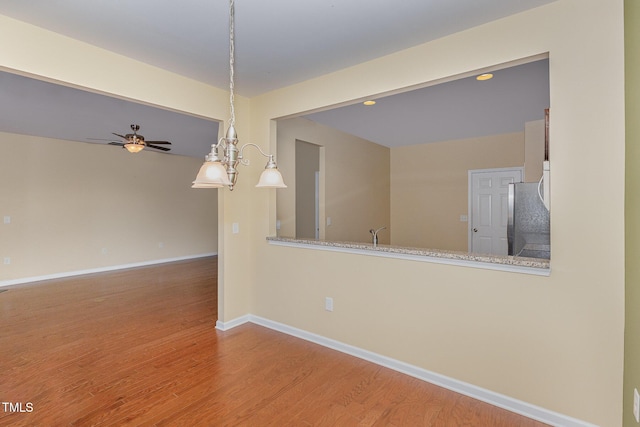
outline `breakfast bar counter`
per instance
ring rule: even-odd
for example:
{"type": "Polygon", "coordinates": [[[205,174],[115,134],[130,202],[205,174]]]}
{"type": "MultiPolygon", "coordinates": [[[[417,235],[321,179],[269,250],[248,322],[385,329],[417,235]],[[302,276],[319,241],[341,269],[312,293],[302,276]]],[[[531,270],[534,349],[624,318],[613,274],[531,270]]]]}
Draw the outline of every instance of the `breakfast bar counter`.
{"type": "Polygon", "coordinates": [[[267,237],[267,242],[271,245],[349,253],[426,262],[455,265],[520,273],[546,276],[550,275],[550,260],[544,259],[509,256],[491,255],[435,249],[404,247],[389,245],[353,242],[347,242],[281,237],[267,237]]]}

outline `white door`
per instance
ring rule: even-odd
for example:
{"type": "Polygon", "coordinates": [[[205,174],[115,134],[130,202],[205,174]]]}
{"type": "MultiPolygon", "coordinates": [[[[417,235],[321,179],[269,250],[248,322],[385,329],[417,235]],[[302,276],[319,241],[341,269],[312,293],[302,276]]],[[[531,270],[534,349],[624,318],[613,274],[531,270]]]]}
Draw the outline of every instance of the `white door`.
{"type": "Polygon", "coordinates": [[[508,206],[508,184],[522,181],[522,168],[504,169],[476,170],[469,171],[469,218],[469,238],[470,252],[497,255],[508,255],[507,232],[508,206]]]}

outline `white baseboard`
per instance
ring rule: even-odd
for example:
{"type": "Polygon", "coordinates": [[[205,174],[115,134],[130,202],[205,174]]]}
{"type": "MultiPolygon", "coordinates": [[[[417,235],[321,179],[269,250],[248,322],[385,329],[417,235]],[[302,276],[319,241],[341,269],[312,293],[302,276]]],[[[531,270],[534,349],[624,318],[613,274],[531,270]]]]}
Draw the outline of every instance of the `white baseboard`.
{"type": "Polygon", "coordinates": [[[493,405],[538,421],[557,427],[598,427],[593,424],[557,413],[486,389],[408,364],[404,362],[381,355],[328,338],[277,322],[249,314],[226,322],[216,321],[216,328],[222,331],[226,331],[249,322],[293,336],[348,354],[411,376],[430,383],[493,405]]]}
{"type": "Polygon", "coordinates": [[[241,325],[252,321],[252,315],[245,315],[238,318],[232,320],[228,322],[223,322],[219,320],[216,321],[216,329],[223,331],[226,331],[241,325]]]}
{"type": "Polygon", "coordinates": [[[217,255],[217,251],[211,253],[199,254],[180,257],[162,259],[119,265],[109,266],[83,270],[65,272],[39,276],[35,276],[9,280],[0,281],[0,287],[4,287],[46,280],[70,277],[81,275],[105,272],[137,267],[153,265],[198,258],[213,256],[217,255]]]}

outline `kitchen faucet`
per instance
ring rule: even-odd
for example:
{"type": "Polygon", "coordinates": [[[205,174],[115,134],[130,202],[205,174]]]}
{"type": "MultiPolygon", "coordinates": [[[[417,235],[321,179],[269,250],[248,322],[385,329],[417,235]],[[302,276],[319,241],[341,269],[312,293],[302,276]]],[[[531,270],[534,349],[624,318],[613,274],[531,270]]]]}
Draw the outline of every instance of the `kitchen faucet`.
{"type": "Polygon", "coordinates": [[[386,225],[375,230],[374,229],[370,229],[369,231],[372,235],[372,242],[374,247],[376,247],[378,242],[378,232],[384,229],[386,229],[386,225]]]}

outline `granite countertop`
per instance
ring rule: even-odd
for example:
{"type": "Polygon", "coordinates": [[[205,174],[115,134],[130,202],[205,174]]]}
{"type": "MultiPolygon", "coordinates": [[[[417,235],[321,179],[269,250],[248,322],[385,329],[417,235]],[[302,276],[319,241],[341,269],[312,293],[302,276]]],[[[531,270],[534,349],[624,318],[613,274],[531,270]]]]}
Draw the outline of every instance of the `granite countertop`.
{"type": "Polygon", "coordinates": [[[278,243],[286,243],[294,245],[305,245],[341,249],[351,249],[359,251],[369,251],[373,253],[383,253],[424,257],[455,261],[474,262],[500,265],[549,270],[550,266],[550,260],[544,259],[522,257],[475,254],[466,252],[421,248],[402,247],[378,244],[375,248],[373,244],[367,243],[329,241],[310,239],[301,239],[282,237],[267,237],[267,241],[278,243]]]}

